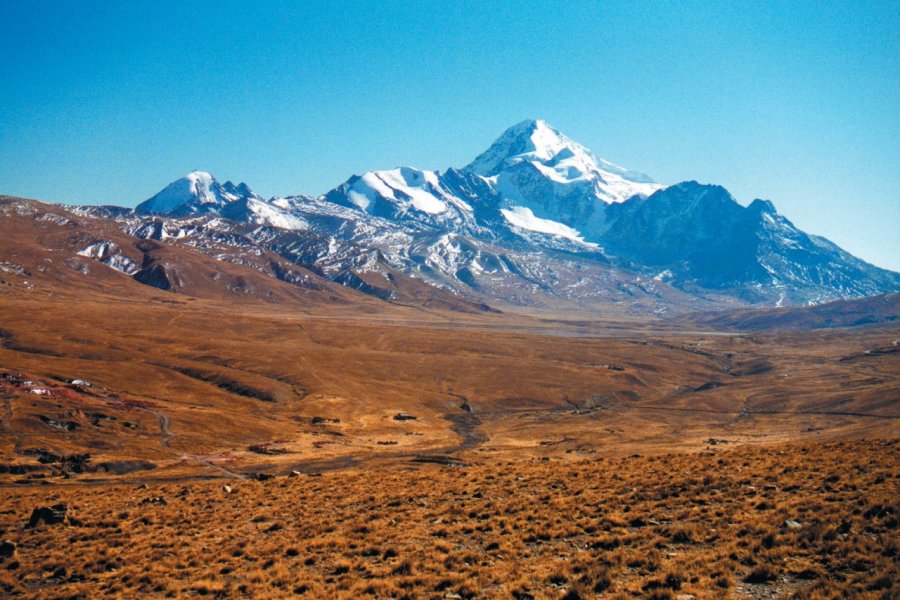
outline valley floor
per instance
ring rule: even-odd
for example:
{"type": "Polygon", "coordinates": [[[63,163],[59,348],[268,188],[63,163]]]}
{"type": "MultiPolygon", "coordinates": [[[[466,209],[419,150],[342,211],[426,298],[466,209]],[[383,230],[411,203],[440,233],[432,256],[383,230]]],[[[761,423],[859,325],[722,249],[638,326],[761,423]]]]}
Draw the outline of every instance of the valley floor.
{"type": "Polygon", "coordinates": [[[900,476],[900,329],[893,325],[793,333],[726,333],[678,330],[667,324],[537,315],[453,315],[392,306],[380,313],[338,308],[302,312],[258,303],[229,304],[149,290],[134,298],[59,290],[51,294],[7,294],[0,303],[0,541],[0,596],[39,598],[154,597],[523,598],[652,598],[897,597],[900,476]]]}

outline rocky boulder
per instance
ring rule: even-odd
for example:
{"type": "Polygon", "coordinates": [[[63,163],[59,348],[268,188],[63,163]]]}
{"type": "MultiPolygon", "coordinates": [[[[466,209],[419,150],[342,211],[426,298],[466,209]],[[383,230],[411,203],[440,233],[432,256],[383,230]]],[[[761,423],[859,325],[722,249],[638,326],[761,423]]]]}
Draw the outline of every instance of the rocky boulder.
{"type": "Polygon", "coordinates": [[[70,518],[70,510],[67,504],[61,503],[55,505],[38,507],[33,510],[28,523],[27,527],[32,528],[36,527],[42,522],[49,525],[64,523],[70,518]]]}

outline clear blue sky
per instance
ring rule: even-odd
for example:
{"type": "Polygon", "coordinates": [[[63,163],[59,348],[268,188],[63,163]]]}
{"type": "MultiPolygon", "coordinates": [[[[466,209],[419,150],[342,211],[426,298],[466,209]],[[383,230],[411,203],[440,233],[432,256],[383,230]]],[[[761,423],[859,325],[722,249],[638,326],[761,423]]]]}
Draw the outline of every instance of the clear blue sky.
{"type": "Polygon", "coordinates": [[[744,204],[757,197],[772,199],[780,211],[807,231],[823,235],[873,263],[900,271],[900,10],[895,0],[884,2],[502,2],[490,6],[485,2],[59,2],[0,0],[0,192],[62,202],[136,204],[191,169],[209,170],[220,179],[244,180],[264,196],[325,192],[356,172],[405,165],[438,169],[466,164],[508,126],[529,117],[544,119],[609,160],[646,173],[666,184],[688,179],[724,184],[744,204]]]}

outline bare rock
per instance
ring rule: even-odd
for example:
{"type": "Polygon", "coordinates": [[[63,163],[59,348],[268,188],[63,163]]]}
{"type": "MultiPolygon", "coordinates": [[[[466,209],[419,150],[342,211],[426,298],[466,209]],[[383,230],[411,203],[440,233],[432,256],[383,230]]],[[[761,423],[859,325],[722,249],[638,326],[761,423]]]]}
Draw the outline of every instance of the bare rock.
{"type": "Polygon", "coordinates": [[[319,416],[313,416],[310,422],[314,425],[330,423],[340,423],[340,419],[336,418],[330,418],[319,416]]]}
{"type": "Polygon", "coordinates": [[[141,505],[156,504],[166,505],[168,502],[165,497],[161,496],[156,496],[152,497],[148,497],[143,499],[140,503],[141,505]]]}
{"type": "Polygon", "coordinates": [[[30,517],[27,527],[32,528],[37,526],[42,522],[49,525],[58,524],[66,522],[69,517],[69,508],[66,503],[56,504],[57,505],[39,507],[34,509],[30,517]]]}
{"type": "Polygon", "coordinates": [[[14,557],[17,552],[17,544],[12,541],[7,539],[0,543],[0,557],[6,558],[7,557],[14,557]]]}

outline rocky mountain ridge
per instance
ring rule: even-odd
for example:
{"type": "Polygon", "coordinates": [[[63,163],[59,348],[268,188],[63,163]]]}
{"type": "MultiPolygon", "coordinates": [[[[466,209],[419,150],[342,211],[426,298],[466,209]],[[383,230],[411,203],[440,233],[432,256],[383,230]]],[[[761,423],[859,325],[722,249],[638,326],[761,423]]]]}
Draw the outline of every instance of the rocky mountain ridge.
{"type": "Polygon", "coordinates": [[[227,245],[230,253],[272,251],[290,261],[361,289],[367,274],[391,270],[468,299],[491,304],[596,308],[612,304],[635,312],[660,314],[738,305],[804,305],[900,290],[900,275],[863,262],[823,238],[803,233],[764,199],[743,207],[724,188],[690,181],[666,187],[644,175],[609,163],[540,120],[527,120],[510,128],[466,167],[438,172],[405,167],[355,175],[319,198],[301,195],[263,199],[245,184],[220,183],[209,173],[194,171],[131,210],[85,207],[76,210],[118,219],[127,231],[139,237],[170,238],[214,254],[227,245]]]}

